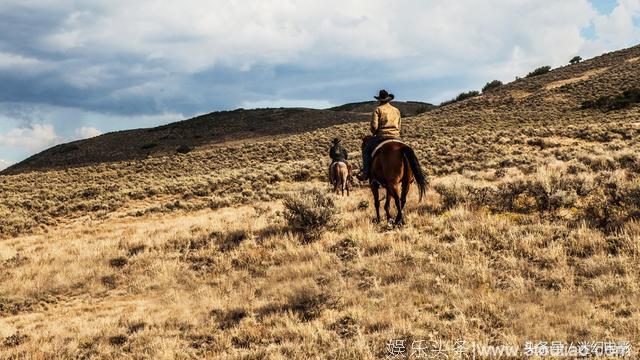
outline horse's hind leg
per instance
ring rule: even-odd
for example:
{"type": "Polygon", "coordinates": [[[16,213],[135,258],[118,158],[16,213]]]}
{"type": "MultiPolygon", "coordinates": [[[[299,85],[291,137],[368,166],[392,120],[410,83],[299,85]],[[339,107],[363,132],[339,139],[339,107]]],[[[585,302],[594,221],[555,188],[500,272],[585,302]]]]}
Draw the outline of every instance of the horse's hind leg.
{"type": "Polygon", "coordinates": [[[387,221],[390,221],[392,218],[390,211],[390,198],[391,200],[390,191],[388,187],[386,191],[386,196],[385,205],[384,207],[386,215],[387,221]]]}
{"type": "Polygon", "coordinates": [[[406,182],[403,182],[402,186],[401,195],[401,200],[400,198],[401,205],[401,209],[403,209],[406,204],[406,200],[409,192],[410,187],[410,183],[406,182]]]}
{"type": "Polygon", "coordinates": [[[397,211],[397,215],[395,221],[396,225],[404,225],[404,223],[402,211],[403,206],[400,194],[399,193],[398,184],[395,185],[388,188],[389,189],[388,194],[391,194],[393,197],[397,211]]]}
{"type": "Polygon", "coordinates": [[[380,211],[379,207],[380,203],[379,196],[379,185],[376,183],[371,183],[371,190],[373,194],[375,210],[376,212],[376,218],[375,222],[380,222],[380,211]]]}

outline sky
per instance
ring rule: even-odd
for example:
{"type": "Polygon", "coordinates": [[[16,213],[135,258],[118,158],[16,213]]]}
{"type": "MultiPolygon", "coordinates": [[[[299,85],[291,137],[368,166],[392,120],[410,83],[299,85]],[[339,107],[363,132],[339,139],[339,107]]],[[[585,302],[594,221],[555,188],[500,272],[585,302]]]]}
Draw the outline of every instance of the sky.
{"type": "Polygon", "coordinates": [[[464,91],[478,89],[493,78],[507,83],[541,65],[564,66],[575,54],[587,58],[640,43],[640,0],[398,0],[393,2],[376,0],[183,0],[179,2],[148,0],[0,0],[0,169],[54,145],[118,130],[155,126],[214,111],[244,108],[291,106],[325,108],[349,102],[369,100],[383,87],[396,95],[396,99],[438,103],[464,91]]]}

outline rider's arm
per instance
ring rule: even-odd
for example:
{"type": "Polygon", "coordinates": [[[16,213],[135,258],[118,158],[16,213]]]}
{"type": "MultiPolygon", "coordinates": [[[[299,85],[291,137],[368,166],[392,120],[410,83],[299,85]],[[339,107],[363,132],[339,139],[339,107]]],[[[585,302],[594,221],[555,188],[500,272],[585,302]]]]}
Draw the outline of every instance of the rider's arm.
{"type": "Polygon", "coordinates": [[[375,134],[378,127],[378,122],[379,118],[378,109],[375,109],[373,113],[372,119],[370,125],[370,129],[372,134],[375,134]]]}
{"type": "Polygon", "coordinates": [[[343,155],[345,160],[348,160],[348,154],[346,150],[346,149],[343,148],[342,151],[343,155]]]}

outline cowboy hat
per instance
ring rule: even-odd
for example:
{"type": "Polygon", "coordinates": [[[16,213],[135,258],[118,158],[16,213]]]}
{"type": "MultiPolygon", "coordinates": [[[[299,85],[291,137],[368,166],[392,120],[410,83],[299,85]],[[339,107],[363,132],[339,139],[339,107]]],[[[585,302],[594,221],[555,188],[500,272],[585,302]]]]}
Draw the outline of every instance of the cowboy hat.
{"type": "Polygon", "coordinates": [[[381,102],[388,102],[394,99],[394,95],[392,94],[390,94],[385,90],[384,89],[379,91],[379,95],[378,96],[374,96],[374,98],[381,102]]]}

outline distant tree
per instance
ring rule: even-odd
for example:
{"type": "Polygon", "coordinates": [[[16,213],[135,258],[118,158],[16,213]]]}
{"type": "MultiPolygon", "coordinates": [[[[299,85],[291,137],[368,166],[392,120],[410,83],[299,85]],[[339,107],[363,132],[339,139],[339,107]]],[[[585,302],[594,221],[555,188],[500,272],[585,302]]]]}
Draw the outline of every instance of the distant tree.
{"type": "Polygon", "coordinates": [[[576,64],[583,60],[582,59],[580,56],[576,56],[572,58],[569,62],[571,64],[576,64]]]}
{"type": "Polygon", "coordinates": [[[447,105],[453,103],[477,96],[480,94],[478,91],[472,90],[473,91],[464,92],[460,93],[456,98],[446,101],[443,102],[439,105],[442,106],[447,105]]]}
{"type": "Polygon", "coordinates": [[[501,81],[497,80],[493,80],[493,81],[486,83],[482,90],[483,93],[489,91],[498,87],[502,86],[503,84],[501,81]]]}
{"type": "Polygon", "coordinates": [[[549,66],[543,66],[536,69],[529,73],[528,73],[526,77],[528,78],[541,75],[548,73],[551,69],[551,67],[549,66]]]}
{"type": "Polygon", "coordinates": [[[473,97],[478,96],[480,93],[478,91],[472,90],[473,91],[463,92],[461,93],[456,97],[456,101],[460,101],[473,97]]]}

